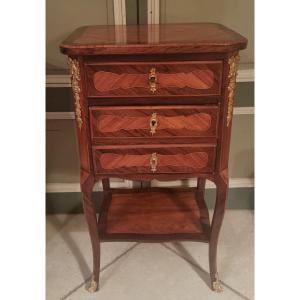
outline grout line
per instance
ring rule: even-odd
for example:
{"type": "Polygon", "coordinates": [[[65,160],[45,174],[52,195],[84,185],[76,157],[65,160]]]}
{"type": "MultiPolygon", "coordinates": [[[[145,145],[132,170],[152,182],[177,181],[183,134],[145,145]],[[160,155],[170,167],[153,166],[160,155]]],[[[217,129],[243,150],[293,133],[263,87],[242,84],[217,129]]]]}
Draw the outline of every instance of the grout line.
{"type": "MultiPolygon", "coordinates": [[[[113,259],[113,260],[106,265],[102,268],[100,270],[100,274],[105,270],[115,263],[116,262],[121,258],[139,245],[141,243],[135,243],[134,245],[129,248],[121,254],[113,259]]],[[[73,294],[79,289],[83,286],[90,280],[91,280],[92,276],[91,276],[86,279],[80,284],[76,286],[72,289],[66,294],[60,298],[60,300],[64,300],[66,299],[73,294]]]]}
{"type": "MultiPolygon", "coordinates": [[[[193,262],[182,255],[170,247],[166,245],[163,243],[161,243],[161,247],[162,246],[179,257],[184,260],[190,264],[195,268],[196,268],[207,275],[208,277],[210,276],[209,273],[195,262],[193,262]]],[[[247,297],[224,282],[225,281],[220,280],[223,286],[227,287],[227,288],[240,297],[245,300],[249,300],[251,299],[247,297]]]]}
{"type": "Polygon", "coordinates": [[[105,266],[104,267],[100,269],[100,273],[102,272],[112,265],[116,262],[122,257],[138,246],[140,243],[138,242],[136,243],[121,254],[118,256],[113,260],[105,266]]]}

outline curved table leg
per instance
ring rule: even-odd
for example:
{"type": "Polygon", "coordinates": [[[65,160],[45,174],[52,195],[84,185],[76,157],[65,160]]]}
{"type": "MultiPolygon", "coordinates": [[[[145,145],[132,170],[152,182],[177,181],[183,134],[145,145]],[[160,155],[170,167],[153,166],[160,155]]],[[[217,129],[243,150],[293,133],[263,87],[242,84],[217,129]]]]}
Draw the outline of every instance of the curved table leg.
{"type": "Polygon", "coordinates": [[[227,198],[228,190],[228,170],[226,169],[220,173],[216,180],[217,192],[215,207],[213,217],[211,228],[211,233],[209,245],[209,259],[210,273],[212,289],[217,292],[222,292],[223,290],[218,276],[217,267],[217,251],[218,239],[225,211],[225,206],[227,198]]]}
{"type": "Polygon", "coordinates": [[[88,226],[89,233],[92,245],[93,257],[93,273],[89,288],[88,289],[89,292],[93,292],[97,291],[98,287],[99,280],[100,266],[100,243],[97,222],[97,218],[95,209],[94,204],[92,200],[92,192],[95,181],[93,176],[85,172],[81,172],[81,185],[83,208],[85,216],[88,226]]]}

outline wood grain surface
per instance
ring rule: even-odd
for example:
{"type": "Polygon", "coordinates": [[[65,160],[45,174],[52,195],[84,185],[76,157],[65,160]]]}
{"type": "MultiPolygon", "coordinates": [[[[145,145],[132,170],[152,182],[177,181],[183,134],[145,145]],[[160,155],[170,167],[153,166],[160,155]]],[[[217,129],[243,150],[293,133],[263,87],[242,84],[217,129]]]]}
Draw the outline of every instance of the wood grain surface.
{"type": "Polygon", "coordinates": [[[121,26],[101,25],[80,27],[73,32],[60,46],[62,53],[70,55],[96,55],[127,54],[132,53],[137,54],[156,53],[154,54],[167,53],[177,53],[226,52],[238,50],[246,48],[247,43],[247,39],[223,25],[214,23],[190,23],[186,24],[173,24],[147,25],[133,25],[121,26]]]}
{"type": "Polygon", "coordinates": [[[142,139],[146,137],[152,138],[157,137],[215,137],[217,133],[218,110],[218,106],[144,106],[141,108],[140,106],[106,107],[90,107],[90,124],[92,140],[103,137],[112,138],[134,137],[142,139]],[[151,132],[151,122],[153,114],[155,114],[155,132],[151,132]]]}
{"type": "Polygon", "coordinates": [[[139,238],[144,239],[146,234],[146,239],[163,236],[167,239],[185,234],[191,234],[191,236],[208,241],[210,233],[209,216],[206,206],[202,198],[196,198],[196,190],[190,189],[174,189],[146,188],[141,190],[117,190],[112,193],[112,197],[105,200],[108,202],[105,206],[105,217],[99,219],[99,227],[103,232],[100,233],[114,238],[114,233],[118,236],[139,238]]]}
{"type": "Polygon", "coordinates": [[[149,241],[190,240],[209,242],[209,264],[212,289],[218,291],[220,286],[217,269],[217,245],[225,210],[228,191],[228,165],[231,131],[231,123],[228,119],[233,107],[234,89],[228,87],[234,85],[236,66],[238,51],[247,47],[247,38],[219,24],[210,23],[186,24],[136,25],[122,26],[88,26],[79,28],[60,45],[61,52],[70,55],[76,111],[81,120],[77,127],[80,159],[80,180],[83,198],[83,205],[93,249],[93,277],[89,291],[95,291],[99,280],[100,260],[100,243],[105,240],[145,240],[149,241]],[[145,181],[155,179],[165,181],[197,177],[197,189],[175,189],[159,190],[152,188],[135,191],[111,190],[109,182],[111,177],[145,181]],[[217,186],[217,195],[211,225],[204,201],[205,180],[212,180],[217,186]],[[98,180],[102,180],[105,198],[98,217],[92,199],[93,185],[98,180]],[[151,126],[156,130],[148,133],[151,126]],[[151,118],[155,118],[155,123],[150,123],[151,118]]]}
{"type": "Polygon", "coordinates": [[[88,64],[87,68],[88,86],[88,90],[89,96],[108,97],[125,96],[129,96],[182,95],[219,95],[220,93],[222,70],[222,61],[193,61],[185,62],[177,61],[164,63],[155,61],[146,63],[136,62],[115,62],[111,63],[102,63],[88,64]],[[156,86],[156,91],[152,92],[150,88],[149,78],[150,70],[155,68],[156,86]]]}
{"type": "Polygon", "coordinates": [[[129,174],[152,173],[151,169],[150,160],[153,153],[155,153],[157,157],[157,167],[155,172],[160,173],[190,173],[203,172],[208,173],[214,170],[215,145],[199,145],[157,145],[145,146],[135,145],[123,147],[119,146],[115,147],[111,146],[103,147],[99,146],[93,147],[94,151],[94,165],[96,173],[109,174],[113,173],[118,174],[129,174]]]}

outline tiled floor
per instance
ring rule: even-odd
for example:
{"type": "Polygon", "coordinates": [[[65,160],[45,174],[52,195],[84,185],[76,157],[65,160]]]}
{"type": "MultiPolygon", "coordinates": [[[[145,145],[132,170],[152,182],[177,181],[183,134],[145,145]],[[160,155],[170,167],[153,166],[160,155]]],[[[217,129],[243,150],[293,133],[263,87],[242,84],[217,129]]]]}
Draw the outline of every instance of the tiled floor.
{"type": "Polygon", "coordinates": [[[76,300],[84,299],[119,300],[171,300],[226,299],[230,300],[241,299],[254,299],[254,255],[253,230],[254,216],[252,211],[246,210],[227,210],[225,216],[219,243],[219,255],[218,264],[220,277],[223,283],[224,292],[220,294],[212,292],[209,287],[208,262],[208,244],[193,242],[159,243],[132,243],[118,242],[101,244],[101,259],[100,290],[92,295],[85,290],[87,280],[91,274],[91,251],[90,242],[83,215],[55,215],[47,216],[47,239],[46,276],[47,300],[61,299],[76,300]]]}

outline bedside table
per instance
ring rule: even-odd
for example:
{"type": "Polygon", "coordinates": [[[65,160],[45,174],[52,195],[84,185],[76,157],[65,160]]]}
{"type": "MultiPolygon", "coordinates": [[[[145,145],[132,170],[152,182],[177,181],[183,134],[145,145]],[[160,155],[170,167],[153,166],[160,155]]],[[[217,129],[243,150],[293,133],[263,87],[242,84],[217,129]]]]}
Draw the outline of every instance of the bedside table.
{"type": "Polygon", "coordinates": [[[98,289],[100,262],[100,242],[118,240],[160,241],[189,240],[209,243],[209,263],[212,289],[218,292],[222,290],[217,271],[216,259],[218,238],[224,214],[228,188],[228,162],[235,83],[239,58],[238,51],[246,48],[247,39],[222,25],[210,23],[192,24],[108,26],[89,26],[79,28],[60,45],[61,52],[69,56],[72,86],[75,100],[75,113],[80,156],[80,181],[83,198],[83,206],[93,249],[93,274],[89,291],[94,292],[98,289]],[[168,188],[110,189],[110,177],[144,181],[159,180],[164,181],[197,178],[197,188],[168,188]],[[210,222],[207,208],[204,199],[205,179],[216,183],[217,194],[213,218],[210,222]],[[94,183],[102,180],[104,196],[100,214],[96,213],[91,197],[94,183]]]}

